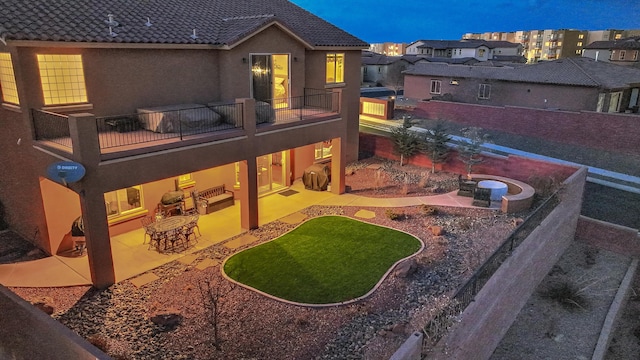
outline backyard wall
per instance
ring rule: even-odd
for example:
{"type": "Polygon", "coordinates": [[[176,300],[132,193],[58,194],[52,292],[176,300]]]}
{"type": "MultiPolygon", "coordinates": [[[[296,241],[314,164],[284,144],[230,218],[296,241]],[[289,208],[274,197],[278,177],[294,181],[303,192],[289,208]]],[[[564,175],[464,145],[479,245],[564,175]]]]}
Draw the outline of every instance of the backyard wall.
{"type": "Polygon", "coordinates": [[[0,326],[0,359],[39,359],[62,360],[72,359],[81,360],[106,360],[111,359],[78,335],[40,310],[23,300],[6,288],[0,285],[0,307],[3,311],[2,326],[0,326]]]}
{"type": "Polygon", "coordinates": [[[627,256],[640,257],[640,238],[638,230],[606,222],[583,216],[579,219],[578,227],[576,234],[576,240],[582,241],[591,245],[627,256]]]}
{"type": "Polygon", "coordinates": [[[536,137],[554,141],[635,155],[640,155],[640,147],[637,142],[640,137],[640,127],[636,125],[640,120],[640,116],[636,114],[618,114],[583,111],[578,112],[558,111],[508,106],[488,106],[438,101],[419,101],[415,110],[417,115],[431,119],[441,119],[458,123],[465,125],[503,131],[516,134],[536,137]]]}
{"type": "MultiPolygon", "coordinates": [[[[576,168],[570,167],[549,162],[511,155],[507,157],[490,154],[485,155],[483,163],[473,166],[473,173],[477,173],[494,175],[506,177],[528,183],[533,173],[540,177],[547,176],[551,176],[558,179],[565,179],[575,172],[576,168]]],[[[399,157],[393,152],[393,144],[390,138],[382,136],[363,133],[360,133],[360,151],[361,155],[368,156],[374,155],[380,157],[399,161],[399,157]]],[[[466,165],[458,159],[457,152],[453,150],[446,163],[442,164],[442,170],[448,171],[453,173],[466,174],[466,165]]],[[[431,169],[431,162],[426,155],[420,153],[404,161],[409,164],[420,166],[431,169]]]]}
{"type": "Polygon", "coordinates": [[[479,292],[459,318],[459,322],[454,325],[448,334],[439,342],[434,350],[428,355],[427,359],[442,359],[473,360],[489,358],[537,286],[565,251],[574,238],[581,208],[584,184],[586,180],[587,168],[580,168],[563,183],[565,187],[560,194],[560,203],[521,244],[493,275],[479,292]]]}

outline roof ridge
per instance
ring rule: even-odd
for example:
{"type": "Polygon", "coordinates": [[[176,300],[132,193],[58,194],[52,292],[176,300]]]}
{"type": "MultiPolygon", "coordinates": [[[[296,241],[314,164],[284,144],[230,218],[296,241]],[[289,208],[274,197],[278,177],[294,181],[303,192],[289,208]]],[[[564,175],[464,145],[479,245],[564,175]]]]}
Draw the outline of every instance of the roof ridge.
{"type": "MultiPolygon", "coordinates": [[[[569,60],[573,65],[574,65],[584,74],[590,79],[595,82],[598,86],[602,86],[602,83],[596,79],[588,73],[587,73],[585,69],[576,62],[573,58],[570,57],[565,59],[569,60]]],[[[580,57],[581,59],[583,58],[581,57],[580,57]]]]}

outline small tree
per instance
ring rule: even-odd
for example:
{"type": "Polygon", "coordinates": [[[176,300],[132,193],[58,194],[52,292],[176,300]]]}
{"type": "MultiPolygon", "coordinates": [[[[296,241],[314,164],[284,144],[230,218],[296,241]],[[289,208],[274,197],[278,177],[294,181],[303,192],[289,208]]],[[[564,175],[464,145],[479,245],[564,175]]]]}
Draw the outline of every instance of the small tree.
{"type": "Polygon", "coordinates": [[[481,149],[482,144],[490,141],[489,134],[484,134],[482,129],[477,127],[462,128],[461,131],[466,140],[462,140],[459,145],[459,159],[466,165],[467,175],[470,176],[473,166],[480,163],[484,160],[481,154],[482,150],[481,149]]]}
{"type": "Polygon", "coordinates": [[[410,116],[403,116],[403,123],[401,127],[396,127],[391,130],[391,136],[394,147],[394,151],[400,155],[400,165],[403,166],[405,157],[409,158],[415,154],[419,150],[420,144],[419,138],[416,133],[408,129],[413,125],[410,116]]]}
{"type": "Polygon", "coordinates": [[[398,98],[398,92],[403,89],[404,83],[404,75],[402,72],[406,70],[406,64],[400,61],[395,62],[397,63],[392,64],[389,68],[385,77],[380,81],[382,85],[394,91],[395,97],[398,98]]]}
{"type": "Polygon", "coordinates": [[[443,122],[439,121],[434,128],[425,133],[424,140],[422,144],[422,152],[431,160],[432,166],[431,173],[435,173],[435,165],[446,161],[451,150],[447,144],[452,138],[447,133],[446,128],[443,122]]]}

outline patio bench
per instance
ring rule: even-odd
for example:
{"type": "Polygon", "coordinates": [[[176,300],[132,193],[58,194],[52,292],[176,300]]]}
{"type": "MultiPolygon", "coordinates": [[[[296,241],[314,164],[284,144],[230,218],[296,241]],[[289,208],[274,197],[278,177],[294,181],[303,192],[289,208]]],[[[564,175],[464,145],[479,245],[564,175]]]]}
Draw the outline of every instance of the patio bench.
{"type": "Polygon", "coordinates": [[[227,207],[235,205],[234,192],[225,189],[225,185],[219,185],[200,191],[193,191],[192,195],[198,207],[198,211],[202,214],[208,214],[227,207]]]}

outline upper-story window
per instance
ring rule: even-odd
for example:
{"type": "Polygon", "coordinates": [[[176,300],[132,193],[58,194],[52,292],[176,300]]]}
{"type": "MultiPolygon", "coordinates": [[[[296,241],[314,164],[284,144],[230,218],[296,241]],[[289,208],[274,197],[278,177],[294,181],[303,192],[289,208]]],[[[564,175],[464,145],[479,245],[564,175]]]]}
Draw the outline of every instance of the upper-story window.
{"type": "Polygon", "coordinates": [[[440,94],[441,92],[441,81],[439,80],[431,80],[431,84],[430,93],[435,94],[440,94]]]}
{"type": "Polygon", "coordinates": [[[577,42],[577,46],[581,47],[582,45],[583,47],[583,42],[579,41],[581,42],[577,42]]]}
{"type": "Polygon", "coordinates": [[[4,102],[19,105],[19,101],[16,82],[13,67],[11,56],[9,53],[0,53],[0,85],[2,92],[2,98],[4,102]]]}
{"type": "Polygon", "coordinates": [[[639,52],[640,51],[636,50],[633,55],[632,60],[634,60],[634,61],[638,60],[638,56],[639,52]]]}
{"type": "Polygon", "coordinates": [[[481,84],[479,85],[478,98],[481,99],[488,99],[490,98],[491,86],[492,85],[486,84],[481,84]]]}
{"type": "Polygon", "coordinates": [[[81,55],[37,55],[44,100],[45,105],[60,105],[86,103],[87,98],[82,59],[81,55]]]}
{"type": "Polygon", "coordinates": [[[583,39],[584,38],[584,34],[579,34],[578,37],[578,39],[583,39]]]}
{"type": "Polygon", "coordinates": [[[345,53],[328,53],[326,56],[326,84],[339,83],[344,83],[344,63],[345,53]]]}
{"type": "Polygon", "coordinates": [[[625,50],[621,50],[619,53],[619,60],[625,60],[626,51],[625,50]]]}

